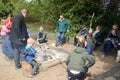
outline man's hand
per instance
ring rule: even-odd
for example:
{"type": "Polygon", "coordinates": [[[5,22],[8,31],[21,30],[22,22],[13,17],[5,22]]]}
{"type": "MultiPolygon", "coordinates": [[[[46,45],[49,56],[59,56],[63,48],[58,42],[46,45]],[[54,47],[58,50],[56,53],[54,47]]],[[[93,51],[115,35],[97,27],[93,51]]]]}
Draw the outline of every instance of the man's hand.
{"type": "Polygon", "coordinates": [[[69,32],[69,30],[66,31],[69,32]]]}
{"type": "Polygon", "coordinates": [[[56,28],[54,31],[57,32],[56,28]]]}

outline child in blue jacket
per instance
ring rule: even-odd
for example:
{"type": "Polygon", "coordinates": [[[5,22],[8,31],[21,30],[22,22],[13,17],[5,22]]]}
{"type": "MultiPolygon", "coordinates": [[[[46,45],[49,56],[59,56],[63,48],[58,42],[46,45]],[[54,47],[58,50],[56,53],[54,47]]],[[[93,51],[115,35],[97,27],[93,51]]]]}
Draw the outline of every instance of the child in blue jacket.
{"type": "Polygon", "coordinates": [[[24,50],[22,54],[22,59],[32,65],[32,67],[33,67],[30,75],[28,76],[32,77],[36,74],[39,67],[38,64],[35,59],[35,55],[37,51],[33,48],[32,47],[34,43],[35,45],[35,40],[31,38],[30,37],[27,41],[27,45],[26,45],[24,50]]]}

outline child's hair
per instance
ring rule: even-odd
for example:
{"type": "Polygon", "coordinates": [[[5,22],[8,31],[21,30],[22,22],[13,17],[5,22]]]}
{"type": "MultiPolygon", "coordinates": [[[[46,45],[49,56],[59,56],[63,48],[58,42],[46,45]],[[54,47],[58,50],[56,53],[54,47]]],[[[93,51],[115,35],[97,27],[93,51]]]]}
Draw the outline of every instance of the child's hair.
{"type": "Polygon", "coordinates": [[[5,25],[5,20],[2,19],[1,21],[1,25],[5,25]]]}
{"type": "Polygon", "coordinates": [[[111,32],[112,34],[116,34],[116,30],[112,29],[111,32]]]}
{"type": "Polygon", "coordinates": [[[100,25],[97,25],[96,29],[99,30],[101,30],[102,29],[100,25]]]}
{"type": "Polygon", "coordinates": [[[82,34],[79,38],[80,43],[81,42],[84,42],[85,40],[85,36],[83,35],[82,34]]]}
{"type": "Polygon", "coordinates": [[[28,44],[35,44],[36,43],[35,39],[31,38],[28,38],[27,43],[28,44]]]}
{"type": "Polygon", "coordinates": [[[41,26],[40,25],[39,31],[43,31],[43,27],[41,26]]]}

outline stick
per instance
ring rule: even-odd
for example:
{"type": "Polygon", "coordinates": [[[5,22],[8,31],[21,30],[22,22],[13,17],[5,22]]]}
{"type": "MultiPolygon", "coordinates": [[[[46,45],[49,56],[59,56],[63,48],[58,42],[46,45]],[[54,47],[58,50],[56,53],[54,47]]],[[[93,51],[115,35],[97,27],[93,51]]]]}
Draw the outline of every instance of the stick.
{"type": "Polygon", "coordinates": [[[93,13],[90,23],[90,30],[92,26],[92,23],[95,13],[93,13]]]}

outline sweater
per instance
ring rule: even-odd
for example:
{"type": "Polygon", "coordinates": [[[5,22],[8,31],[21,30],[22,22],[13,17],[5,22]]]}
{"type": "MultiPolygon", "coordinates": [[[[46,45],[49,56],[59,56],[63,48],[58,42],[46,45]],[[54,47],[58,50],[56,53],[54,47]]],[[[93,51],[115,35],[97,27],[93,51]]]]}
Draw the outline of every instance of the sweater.
{"type": "Polygon", "coordinates": [[[70,55],[68,57],[66,62],[67,66],[68,69],[81,72],[83,71],[86,66],[88,68],[94,65],[95,63],[95,62],[94,58],[90,55],[88,53],[84,48],[80,47],[79,47],[75,49],[74,49],[72,53],[70,53],[70,55]]]}

